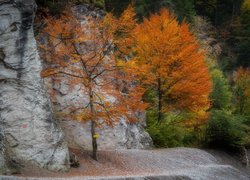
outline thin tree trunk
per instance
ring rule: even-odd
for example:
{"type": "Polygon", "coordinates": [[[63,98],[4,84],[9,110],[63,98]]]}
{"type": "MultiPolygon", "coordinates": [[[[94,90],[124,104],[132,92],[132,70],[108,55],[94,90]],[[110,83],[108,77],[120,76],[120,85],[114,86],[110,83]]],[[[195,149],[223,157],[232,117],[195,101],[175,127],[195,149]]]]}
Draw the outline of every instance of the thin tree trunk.
{"type": "Polygon", "coordinates": [[[157,89],[158,93],[158,114],[157,123],[161,123],[162,119],[163,119],[162,108],[162,94],[161,85],[161,81],[159,77],[158,79],[158,91],[157,89]]]}
{"type": "Polygon", "coordinates": [[[104,8],[106,12],[107,10],[107,0],[104,0],[104,8]]]}
{"type": "Polygon", "coordinates": [[[93,119],[91,122],[91,129],[92,143],[92,149],[93,147],[92,155],[93,159],[97,161],[97,141],[95,135],[96,134],[95,131],[95,122],[93,119]]]}
{"type": "Polygon", "coordinates": [[[91,84],[90,82],[89,88],[90,104],[90,108],[92,117],[91,124],[91,129],[92,145],[92,155],[93,159],[97,161],[97,148],[98,150],[96,135],[95,127],[96,125],[95,121],[96,119],[96,114],[93,101],[93,93],[91,85],[91,84]]]}

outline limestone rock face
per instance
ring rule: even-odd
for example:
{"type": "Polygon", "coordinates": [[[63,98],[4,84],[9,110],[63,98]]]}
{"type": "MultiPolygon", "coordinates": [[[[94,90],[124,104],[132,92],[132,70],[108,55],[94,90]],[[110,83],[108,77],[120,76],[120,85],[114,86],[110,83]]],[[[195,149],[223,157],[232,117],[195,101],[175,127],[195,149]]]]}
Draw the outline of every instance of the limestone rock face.
{"type": "Polygon", "coordinates": [[[38,53],[35,39],[33,33],[33,21],[36,8],[35,0],[0,0],[0,124],[3,127],[6,140],[6,149],[8,153],[14,160],[21,161],[28,161],[36,165],[47,168],[51,170],[67,170],[69,161],[67,144],[64,141],[64,136],[61,130],[52,117],[50,102],[43,86],[43,83],[40,77],[41,66],[42,67],[38,53]]]}
{"type": "MultiPolygon", "coordinates": [[[[105,126],[100,129],[97,129],[97,132],[100,136],[97,141],[98,143],[98,148],[103,150],[112,149],[147,149],[153,146],[152,140],[148,133],[144,130],[145,124],[145,116],[141,116],[141,122],[134,124],[130,124],[124,118],[112,128],[105,126]]],[[[46,84],[48,91],[52,91],[56,92],[52,94],[56,95],[51,99],[54,105],[54,109],[59,113],[65,113],[68,108],[73,105],[80,104],[82,108],[88,104],[88,96],[83,93],[79,86],[73,90],[69,89],[67,82],[67,76],[64,76],[62,80],[59,82],[50,78],[46,78],[46,84]]],[[[72,119],[66,119],[63,117],[58,117],[61,121],[61,125],[65,133],[67,141],[70,147],[76,148],[91,149],[92,147],[90,125],[89,123],[83,123],[77,122],[72,119]]],[[[88,19],[93,18],[98,18],[102,17],[105,13],[99,9],[95,9],[87,5],[80,5],[72,8],[81,24],[88,24],[88,19]]]]}
{"type": "MultiPolygon", "coordinates": [[[[55,81],[51,78],[46,78],[46,86],[50,92],[52,90],[54,91],[52,99],[55,111],[59,114],[58,119],[60,119],[60,123],[63,130],[65,134],[69,147],[74,148],[79,148],[87,150],[91,150],[92,148],[90,122],[79,122],[72,119],[64,118],[63,114],[67,112],[67,109],[73,105],[77,104],[78,106],[80,103],[82,108],[88,104],[87,94],[86,96],[82,93],[82,89],[76,88],[69,90],[69,87],[66,82],[62,80],[61,82],[55,81]]],[[[141,115],[141,121],[137,123],[132,124],[127,122],[126,119],[122,119],[112,127],[104,126],[100,128],[97,128],[97,132],[100,136],[97,140],[98,145],[98,149],[102,150],[119,149],[149,149],[153,147],[153,143],[151,138],[144,128],[146,126],[145,119],[145,115],[141,115]]],[[[64,78],[68,78],[65,75],[64,78]]]]}
{"type": "Polygon", "coordinates": [[[4,136],[2,128],[0,128],[0,174],[5,174],[7,170],[7,168],[5,156],[5,149],[4,140],[4,136]]]}
{"type": "MultiPolygon", "coordinates": [[[[130,124],[124,120],[122,120],[112,128],[106,126],[101,129],[97,129],[97,132],[100,136],[97,141],[99,146],[98,145],[98,149],[104,150],[121,149],[148,149],[152,147],[152,142],[151,138],[140,123],[134,124],[130,124]]],[[[88,150],[92,150],[90,123],[82,123],[71,120],[63,120],[62,123],[62,127],[66,135],[66,140],[68,141],[68,145],[73,148],[82,148],[88,150]]]]}

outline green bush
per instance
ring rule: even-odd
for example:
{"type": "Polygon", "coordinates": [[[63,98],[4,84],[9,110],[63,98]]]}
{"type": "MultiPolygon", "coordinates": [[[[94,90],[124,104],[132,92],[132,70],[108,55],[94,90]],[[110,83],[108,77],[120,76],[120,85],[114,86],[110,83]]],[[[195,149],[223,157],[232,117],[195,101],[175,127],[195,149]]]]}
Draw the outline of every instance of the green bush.
{"type": "Polygon", "coordinates": [[[230,88],[229,84],[227,80],[224,76],[222,72],[218,69],[213,69],[211,72],[213,85],[213,89],[210,95],[210,98],[212,102],[212,107],[215,109],[227,109],[231,107],[232,93],[230,90],[230,88]]]}
{"type": "Polygon", "coordinates": [[[244,116],[234,115],[224,110],[216,110],[212,111],[210,119],[208,123],[207,130],[207,142],[209,146],[214,148],[233,149],[239,149],[248,144],[249,138],[249,126],[247,126],[247,120],[244,116]]]}
{"type": "Polygon", "coordinates": [[[199,135],[192,129],[181,126],[178,122],[182,121],[183,117],[183,116],[178,115],[170,114],[159,124],[156,119],[156,111],[155,111],[151,109],[147,113],[147,132],[149,133],[153,140],[155,147],[162,148],[172,147],[189,146],[197,146],[198,138],[199,135]]]}

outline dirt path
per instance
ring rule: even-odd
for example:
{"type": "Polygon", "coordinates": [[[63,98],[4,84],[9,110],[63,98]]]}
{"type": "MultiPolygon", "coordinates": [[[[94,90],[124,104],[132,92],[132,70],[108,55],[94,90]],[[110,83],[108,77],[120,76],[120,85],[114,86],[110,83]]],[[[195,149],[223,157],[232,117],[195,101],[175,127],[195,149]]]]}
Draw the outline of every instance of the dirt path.
{"type": "MultiPolygon", "coordinates": [[[[91,159],[90,153],[74,150],[74,152],[79,157],[81,165],[79,168],[72,168],[68,173],[55,173],[33,167],[30,167],[22,171],[22,175],[18,178],[24,177],[43,177],[43,179],[54,179],[59,178],[76,180],[79,179],[124,179],[124,177],[129,177],[129,179],[171,179],[205,179],[209,180],[211,179],[228,180],[232,179],[243,180],[250,178],[247,174],[236,169],[228,165],[221,165],[219,161],[213,156],[202,150],[189,148],[170,148],[172,149],[152,150],[130,150],[108,151],[101,151],[98,155],[99,159],[98,162],[91,159]]],[[[18,179],[16,176],[15,179],[18,179]]]]}

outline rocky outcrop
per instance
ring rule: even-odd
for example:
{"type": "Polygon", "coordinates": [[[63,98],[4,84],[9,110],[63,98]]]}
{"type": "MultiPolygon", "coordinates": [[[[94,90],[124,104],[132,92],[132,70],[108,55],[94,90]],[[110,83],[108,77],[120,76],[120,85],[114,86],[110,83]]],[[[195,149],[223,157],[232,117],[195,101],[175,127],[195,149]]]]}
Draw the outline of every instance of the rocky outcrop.
{"type": "Polygon", "coordinates": [[[199,41],[199,42],[203,49],[205,49],[208,57],[212,57],[215,58],[219,56],[222,52],[221,44],[219,43],[217,39],[215,39],[213,35],[216,31],[215,29],[216,29],[210,22],[200,16],[195,16],[193,22],[193,26],[192,24],[194,34],[195,34],[199,41]]]}
{"type": "MultiPolygon", "coordinates": [[[[85,107],[88,103],[88,96],[84,94],[81,88],[76,86],[73,90],[68,84],[67,78],[71,77],[60,75],[60,80],[51,78],[46,78],[46,85],[49,92],[52,92],[53,95],[52,100],[54,107],[55,111],[59,114],[64,114],[64,115],[58,116],[58,119],[60,119],[61,125],[66,135],[66,137],[69,147],[76,148],[82,148],[88,150],[92,148],[91,136],[89,123],[82,123],[78,122],[73,119],[69,119],[65,118],[65,112],[66,114],[68,109],[73,106],[80,107],[85,107]]],[[[97,133],[101,136],[98,139],[98,148],[103,150],[110,149],[147,149],[153,146],[152,140],[148,133],[144,130],[145,124],[145,117],[142,115],[141,122],[132,124],[127,122],[126,119],[121,119],[113,128],[106,126],[97,129],[97,133]]],[[[103,10],[96,9],[88,5],[80,5],[72,8],[81,24],[87,25],[90,18],[98,18],[103,17],[104,13],[103,10]]],[[[41,35],[42,42],[44,43],[46,35],[41,35]]],[[[46,59],[54,57],[47,57],[47,54],[46,59]]],[[[50,65],[47,63],[46,67],[50,65]]],[[[51,62],[50,60],[47,62],[51,62]]]]}
{"type": "Polygon", "coordinates": [[[41,65],[33,32],[33,22],[36,5],[34,0],[0,0],[0,124],[3,127],[6,140],[6,149],[11,158],[16,161],[28,161],[36,165],[47,168],[51,170],[67,170],[69,161],[67,145],[64,141],[64,137],[62,131],[54,121],[51,112],[51,106],[46,93],[44,90],[43,83],[40,77],[41,65]]]}
{"type": "MultiPolygon", "coordinates": [[[[100,129],[97,129],[97,132],[100,136],[97,141],[99,146],[97,147],[102,150],[117,149],[147,149],[152,148],[152,140],[148,133],[146,132],[141,123],[131,124],[127,122],[123,119],[117,124],[113,128],[105,126],[100,129]]],[[[66,139],[70,147],[75,148],[82,148],[86,150],[92,149],[90,127],[90,123],[82,123],[70,120],[65,120],[61,123],[66,135],[66,139]]]]}
{"type": "Polygon", "coordinates": [[[4,140],[4,136],[2,128],[0,128],[0,174],[5,174],[7,170],[7,168],[5,156],[5,147],[4,140]]]}

